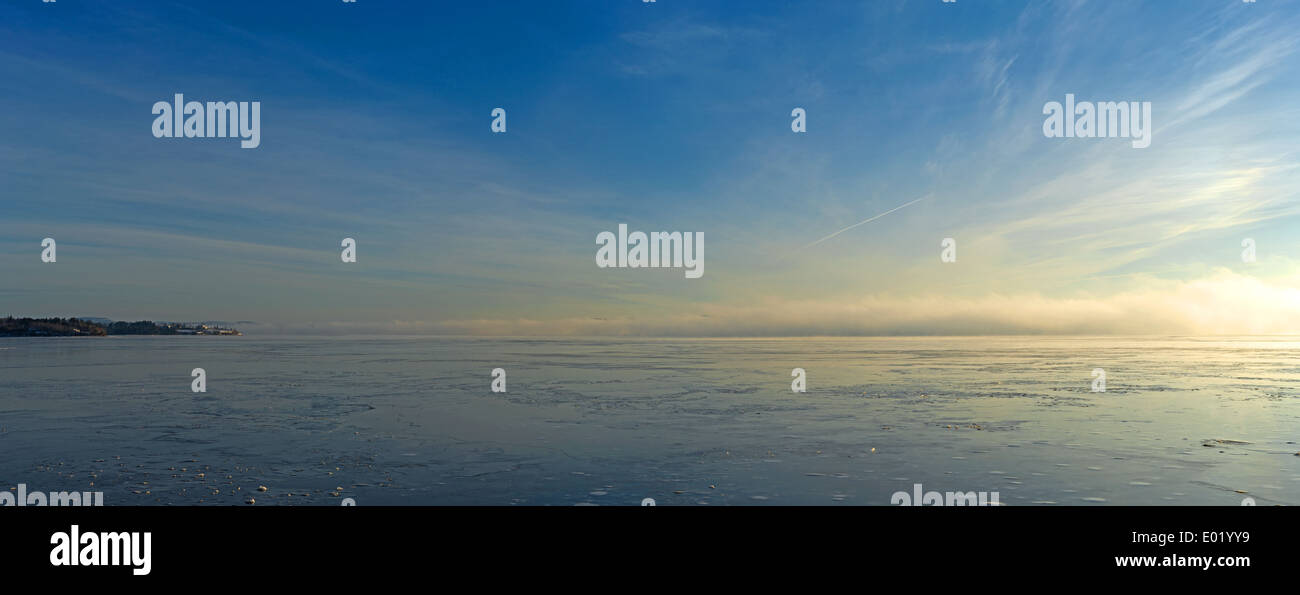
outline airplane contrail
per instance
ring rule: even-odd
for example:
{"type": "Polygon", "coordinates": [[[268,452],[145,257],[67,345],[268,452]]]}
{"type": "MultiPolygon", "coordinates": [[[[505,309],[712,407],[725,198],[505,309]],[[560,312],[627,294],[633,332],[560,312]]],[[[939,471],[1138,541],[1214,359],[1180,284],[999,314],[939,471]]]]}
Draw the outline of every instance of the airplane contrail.
{"type": "Polygon", "coordinates": [[[859,222],[842,229],[811,243],[804,246],[800,249],[805,249],[814,246],[834,237],[844,232],[875,220],[901,209],[916,203],[929,197],[931,195],[926,195],[859,222]]]}

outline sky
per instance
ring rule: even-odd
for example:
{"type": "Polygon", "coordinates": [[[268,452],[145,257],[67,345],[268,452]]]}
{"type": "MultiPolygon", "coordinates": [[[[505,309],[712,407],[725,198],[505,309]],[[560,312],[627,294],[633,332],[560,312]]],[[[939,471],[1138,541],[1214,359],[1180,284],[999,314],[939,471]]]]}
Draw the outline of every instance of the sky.
{"type": "Polygon", "coordinates": [[[0,315],[239,321],[245,333],[724,336],[1043,334],[1300,334],[1300,2],[1293,0],[832,1],[628,0],[521,2],[119,2],[0,0],[0,315]],[[194,101],[261,101],[261,145],[243,150],[235,139],[154,138],[152,106],[179,93],[194,101]],[[703,232],[705,274],[690,280],[678,269],[598,268],[596,236],[622,223],[632,230],[703,232]],[[1081,101],[1150,101],[1153,131],[1149,148],[1135,149],[1129,139],[1047,138],[1043,106],[1069,94],[1081,101]],[[342,263],[340,243],[347,236],[357,241],[357,263],[342,263]],[[57,262],[40,259],[45,237],[57,240],[57,262]],[[491,112],[506,109],[507,132],[493,133],[491,112]],[[943,239],[956,240],[956,262],[941,260],[943,239]],[[806,111],[806,133],[790,128],[795,107],[806,111]],[[1243,241],[1255,241],[1256,261],[1243,262],[1243,241]]]}

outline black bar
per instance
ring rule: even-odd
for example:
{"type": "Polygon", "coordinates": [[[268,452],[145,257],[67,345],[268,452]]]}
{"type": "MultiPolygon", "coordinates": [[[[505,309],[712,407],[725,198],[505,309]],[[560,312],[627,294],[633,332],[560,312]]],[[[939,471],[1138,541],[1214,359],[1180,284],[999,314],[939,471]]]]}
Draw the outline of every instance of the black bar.
{"type": "Polygon", "coordinates": [[[1294,508],[1274,507],[913,507],[805,508],[783,507],[691,508],[660,506],[607,508],[320,507],[111,507],[2,509],[8,553],[1,558],[5,576],[110,582],[186,584],[206,575],[293,576],[306,581],[428,579],[431,572],[447,577],[482,571],[483,577],[534,576],[541,583],[575,586],[587,570],[628,572],[651,581],[702,572],[766,576],[836,576],[869,567],[876,571],[907,572],[941,582],[977,576],[1027,577],[1045,573],[1080,581],[1141,579],[1175,583],[1280,575],[1295,564],[1295,549],[1289,534],[1300,518],[1294,508]],[[69,533],[74,523],[80,532],[150,532],[150,573],[137,577],[130,566],[52,566],[51,534],[69,533]],[[1116,557],[1154,556],[1157,565],[1192,556],[1214,558],[1216,566],[1119,567],[1116,557]],[[1174,535],[1171,543],[1135,542],[1134,533],[1174,535]],[[1179,541],[1190,531],[1196,542],[1179,541]]]}

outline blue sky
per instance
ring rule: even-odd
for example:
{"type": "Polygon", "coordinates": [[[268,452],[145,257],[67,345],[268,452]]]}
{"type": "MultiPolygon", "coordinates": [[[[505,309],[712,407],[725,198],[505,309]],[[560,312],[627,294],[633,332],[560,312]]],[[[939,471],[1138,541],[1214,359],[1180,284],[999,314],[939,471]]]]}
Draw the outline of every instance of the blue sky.
{"type": "Polygon", "coordinates": [[[267,332],[438,332],[504,334],[793,335],[852,334],[1300,332],[1300,185],[1297,176],[1300,4],[1294,1],[991,1],[745,2],[608,0],[581,2],[119,2],[7,0],[0,4],[0,75],[6,82],[0,128],[0,311],[17,315],[86,315],[119,318],[254,320],[267,332]],[[706,238],[706,275],[689,281],[677,270],[600,269],[594,265],[595,236],[621,223],[634,229],[700,231],[706,238]],[[151,106],[178,93],[196,101],[261,101],[261,147],[245,150],[229,139],[156,139],[150,134],[151,106]],[[1153,102],[1152,147],[1134,150],[1126,139],[1044,138],[1042,106],[1069,93],[1083,100],[1153,102]],[[919,197],[914,205],[805,249],[810,242],[919,197]],[[340,263],[341,238],[357,238],[358,263],[340,263]],[[40,262],[40,239],[59,241],[58,263],[40,262]],[[957,239],[958,262],[940,263],[940,240],[957,239]],[[491,134],[491,110],[508,111],[508,133],[491,134]],[[808,132],[792,134],[790,110],[806,108],[808,132]],[[1256,240],[1259,262],[1242,263],[1240,241],[1256,240]]]}

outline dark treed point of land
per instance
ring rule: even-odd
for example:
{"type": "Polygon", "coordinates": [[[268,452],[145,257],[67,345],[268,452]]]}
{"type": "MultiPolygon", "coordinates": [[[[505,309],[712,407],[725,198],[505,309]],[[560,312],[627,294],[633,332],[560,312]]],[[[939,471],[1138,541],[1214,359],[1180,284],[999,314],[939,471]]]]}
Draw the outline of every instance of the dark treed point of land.
{"type": "Polygon", "coordinates": [[[243,335],[238,330],[206,324],[177,323],[144,321],[130,322],[114,321],[103,323],[74,318],[17,318],[11,316],[0,319],[0,337],[90,336],[126,335],[243,335]]]}

